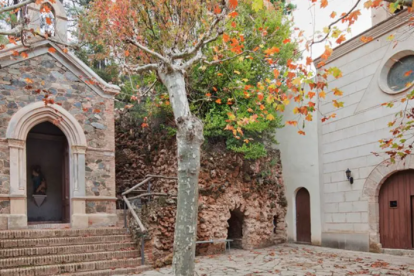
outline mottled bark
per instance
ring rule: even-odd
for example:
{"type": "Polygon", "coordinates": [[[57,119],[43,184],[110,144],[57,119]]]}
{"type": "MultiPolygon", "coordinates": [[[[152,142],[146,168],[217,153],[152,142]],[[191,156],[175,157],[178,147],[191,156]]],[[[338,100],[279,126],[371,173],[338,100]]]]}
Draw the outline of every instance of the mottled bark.
{"type": "Polygon", "coordinates": [[[184,75],[180,72],[166,72],[159,70],[159,75],[163,83],[167,87],[174,114],[178,129],[177,134],[178,181],[178,191],[177,210],[174,241],[174,250],[173,265],[176,276],[194,276],[195,243],[197,232],[198,198],[198,179],[200,168],[200,147],[204,140],[203,135],[203,125],[201,121],[191,114],[186,93],[184,75]]]}

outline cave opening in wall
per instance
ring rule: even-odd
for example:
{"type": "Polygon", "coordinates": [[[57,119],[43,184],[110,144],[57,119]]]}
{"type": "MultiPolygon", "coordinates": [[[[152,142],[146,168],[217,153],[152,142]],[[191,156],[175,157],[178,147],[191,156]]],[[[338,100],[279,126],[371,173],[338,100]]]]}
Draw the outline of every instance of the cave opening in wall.
{"type": "Polygon", "coordinates": [[[29,224],[48,223],[64,223],[69,222],[69,196],[69,155],[68,142],[63,132],[56,126],[49,122],[43,122],[32,128],[28,135],[26,143],[26,159],[27,181],[27,211],[29,224]]]}
{"type": "Polygon", "coordinates": [[[229,220],[228,221],[228,234],[227,238],[233,240],[232,244],[230,245],[234,248],[238,248],[242,249],[243,226],[244,222],[244,213],[239,210],[238,208],[231,211],[230,212],[231,216],[229,220]]]}

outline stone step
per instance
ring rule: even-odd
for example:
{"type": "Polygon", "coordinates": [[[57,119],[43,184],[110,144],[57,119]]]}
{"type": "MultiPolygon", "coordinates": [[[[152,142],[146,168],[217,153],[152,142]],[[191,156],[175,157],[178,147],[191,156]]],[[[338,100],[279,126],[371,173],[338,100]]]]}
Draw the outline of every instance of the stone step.
{"type": "Polygon", "coordinates": [[[132,241],[131,235],[123,234],[125,235],[92,236],[69,237],[49,238],[25,239],[10,239],[0,240],[0,249],[11,248],[34,247],[45,247],[71,245],[78,245],[98,243],[100,244],[107,243],[127,243],[132,241]]]}
{"type": "MultiPolygon", "coordinates": [[[[140,255],[138,250],[129,250],[127,251],[101,252],[89,253],[78,254],[58,255],[52,255],[29,257],[10,258],[4,259],[0,259],[0,268],[11,268],[16,267],[35,266],[60,265],[73,263],[88,262],[107,260],[117,260],[131,258],[136,258],[140,255]]],[[[4,275],[1,272],[0,275],[4,275]]]]}
{"type": "Polygon", "coordinates": [[[71,274],[65,274],[65,276],[67,275],[74,276],[103,276],[122,275],[139,274],[146,271],[153,269],[152,267],[147,265],[142,265],[144,266],[139,266],[135,268],[120,268],[104,270],[83,272],[71,274]]]}
{"type": "Polygon", "coordinates": [[[101,236],[110,235],[122,235],[127,233],[125,228],[112,227],[110,228],[98,228],[76,229],[35,229],[23,230],[10,230],[0,231],[0,240],[13,239],[25,239],[48,238],[73,237],[101,236]]]}
{"type": "Polygon", "coordinates": [[[65,254],[88,253],[94,252],[117,251],[131,250],[136,249],[134,242],[126,242],[124,243],[118,243],[88,244],[65,246],[43,247],[15,248],[7,249],[0,250],[0,258],[6,258],[27,257],[41,255],[60,255],[65,254]]]}
{"type": "MultiPolygon", "coordinates": [[[[116,271],[117,268],[130,269],[140,269],[141,259],[139,258],[129,258],[131,259],[113,260],[109,260],[88,262],[84,262],[65,264],[38,266],[16,268],[6,269],[0,269],[0,276],[45,276],[65,274],[66,275],[91,275],[95,276],[97,274],[89,274],[85,272],[93,273],[101,270],[105,271],[110,270],[116,271]],[[82,272],[87,274],[79,274],[82,272]]],[[[107,275],[105,274],[98,274],[101,275],[107,275]]],[[[149,269],[146,266],[145,269],[149,269]]]]}

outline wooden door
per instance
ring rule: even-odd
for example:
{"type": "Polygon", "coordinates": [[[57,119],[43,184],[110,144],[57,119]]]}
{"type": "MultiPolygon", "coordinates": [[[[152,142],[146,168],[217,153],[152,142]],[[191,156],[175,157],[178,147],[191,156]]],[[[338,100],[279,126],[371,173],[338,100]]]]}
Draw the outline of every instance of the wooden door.
{"type": "Polygon", "coordinates": [[[310,201],[310,196],[308,190],[302,187],[297,193],[296,198],[296,222],[297,242],[307,243],[311,243],[311,224],[310,201]]]}
{"type": "Polygon", "coordinates": [[[379,198],[380,224],[380,242],[384,248],[409,249],[413,249],[413,201],[412,196],[414,196],[414,170],[406,170],[393,174],[388,178],[380,189],[379,198]]]}
{"type": "Polygon", "coordinates": [[[67,141],[64,141],[63,154],[62,159],[63,157],[62,167],[63,165],[62,172],[62,222],[70,222],[70,195],[69,168],[69,150],[67,141]]]}
{"type": "Polygon", "coordinates": [[[411,226],[412,236],[411,234],[412,238],[412,248],[414,248],[414,196],[411,196],[411,224],[412,228],[411,226]]]}

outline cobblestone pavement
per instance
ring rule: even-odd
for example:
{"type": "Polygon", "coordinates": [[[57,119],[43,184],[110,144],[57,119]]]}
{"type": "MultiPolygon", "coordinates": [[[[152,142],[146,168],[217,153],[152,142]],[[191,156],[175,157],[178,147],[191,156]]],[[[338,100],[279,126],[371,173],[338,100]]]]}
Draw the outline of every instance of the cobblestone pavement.
{"type": "MultiPolygon", "coordinates": [[[[196,275],[203,276],[229,275],[234,276],[264,276],[275,275],[292,276],[301,275],[309,276],[316,275],[320,276],[345,275],[414,275],[414,257],[397,256],[382,254],[377,254],[340,250],[311,246],[291,244],[285,244],[264,249],[252,250],[241,250],[233,249],[225,254],[220,255],[197,257],[196,262],[196,275]]],[[[171,266],[159,270],[148,271],[140,275],[151,276],[171,275],[171,266]]]]}

